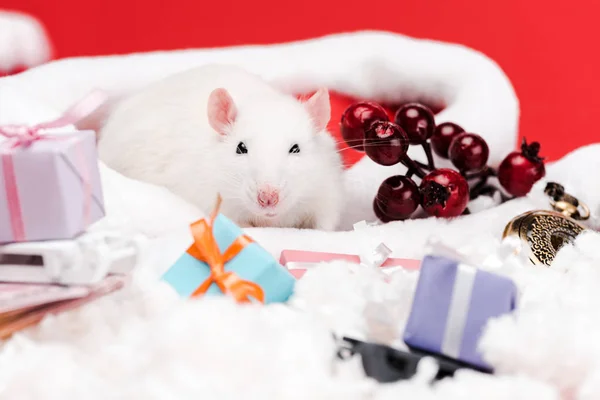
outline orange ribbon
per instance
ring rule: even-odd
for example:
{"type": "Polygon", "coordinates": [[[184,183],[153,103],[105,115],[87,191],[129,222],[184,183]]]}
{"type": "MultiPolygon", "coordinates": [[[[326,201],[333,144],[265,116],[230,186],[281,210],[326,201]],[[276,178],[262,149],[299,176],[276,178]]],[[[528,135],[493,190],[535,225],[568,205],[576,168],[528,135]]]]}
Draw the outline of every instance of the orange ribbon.
{"type": "Polygon", "coordinates": [[[209,266],[211,274],[193,293],[192,297],[200,296],[206,293],[210,286],[214,283],[218,286],[223,293],[231,295],[238,303],[246,303],[251,302],[250,296],[262,303],[264,303],[264,293],[261,287],[255,283],[242,279],[232,271],[225,271],[225,264],[234,258],[242,251],[244,247],[253,242],[251,238],[245,235],[239,236],[229,247],[224,253],[221,253],[213,234],[212,230],[221,202],[221,197],[218,196],[216,207],[211,215],[209,220],[203,219],[192,224],[191,227],[194,242],[186,252],[193,257],[205,263],[209,266]]]}

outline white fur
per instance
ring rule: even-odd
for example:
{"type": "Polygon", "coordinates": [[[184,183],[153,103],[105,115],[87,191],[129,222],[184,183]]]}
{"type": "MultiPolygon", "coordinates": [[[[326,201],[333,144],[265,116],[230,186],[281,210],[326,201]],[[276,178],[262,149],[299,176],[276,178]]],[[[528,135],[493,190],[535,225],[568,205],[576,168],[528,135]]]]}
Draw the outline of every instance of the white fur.
{"type": "Polygon", "coordinates": [[[329,97],[322,97],[322,106],[310,100],[304,105],[291,96],[280,93],[259,78],[239,68],[225,65],[208,65],[178,74],[161,81],[125,100],[114,109],[100,134],[99,157],[110,167],[128,177],[168,188],[206,213],[211,212],[218,194],[222,196],[222,212],[242,226],[300,227],[333,230],[338,224],[342,206],[342,165],[333,139],[324,129],[329,119],[329,97]],[[213,118],[222,120],[210,123],[208,114],[210,93],[222,87],[232,96],[231,110],[219,110],[220,104],[211,104],[213,118]],[[279,189],[279,202],[275,207],[266,209],[260,207],[257,200],[259,190],[265,186],[279,189]],[[248,154],[236,154],[237,145],[243,142],[248,150],[248,154]],[[295,144],[299,145],[300,153],[290,155],[289,150],[295,144]],[[321,126],[316,126],[312,119],[314,113],[321,126]]]}
{"type": "Polygon", "coordinates": [[[15,68],[20,67],[33,67],[48,61],[51,56],[51,45],[44,28],[40,22],[35,18],[24,13],[16,12],[12,12],[0,10],[0,71],[10,71],[15,68]]]}

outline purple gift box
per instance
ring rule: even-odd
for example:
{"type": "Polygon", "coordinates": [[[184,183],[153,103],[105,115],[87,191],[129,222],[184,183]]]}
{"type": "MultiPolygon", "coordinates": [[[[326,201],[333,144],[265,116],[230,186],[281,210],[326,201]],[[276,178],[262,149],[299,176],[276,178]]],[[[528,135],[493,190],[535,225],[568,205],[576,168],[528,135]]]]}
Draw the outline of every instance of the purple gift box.
{"type": "Polygon", "coordinates": [[[427,256],[423,260],[410,315],[404,333],[404,341],[410,347],[438,354],[470,364],[485,370],[491,370],[490,366],[483,360],[477,348],[482,331],[489,319],[511,312],[516,307],[517,289],[513,281],[509,278],[494,274],[448,258],[436,256],[427,256]]]}
{"type": "Polygon", "coordinates": [[[70,239],[83,232],[89,225],[105,216],[103,196],[97,157],[95,131],[78,131],[72,134],[53,135],[33,141],[29,146],[10,146],[8,142],[0,143],[0,243],[31,241],[70,239]]]}

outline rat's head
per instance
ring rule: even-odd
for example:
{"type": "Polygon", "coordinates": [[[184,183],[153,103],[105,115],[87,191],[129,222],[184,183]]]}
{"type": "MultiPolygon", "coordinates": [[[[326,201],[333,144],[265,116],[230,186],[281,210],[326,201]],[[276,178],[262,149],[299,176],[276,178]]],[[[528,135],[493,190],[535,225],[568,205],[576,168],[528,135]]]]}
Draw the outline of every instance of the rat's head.
{"type": "Polygon", "coordinates": [[[339,179],[340,159],[333,139],[326,130],[331,112],[328,92],[325,88],[318,91],[306,101],[300,101],[290,96],[272,94],[241,99],[238,105],[225,89],[216,89],[211,93],[208,103],[208,117],[210,125],[218,134],[218,156],[223,160],[222,165],[219,190],[230,208],[239,207],[239,215],[247,214],[263,219],[276,221],[286,219],[286,214],[300,214],[307,203],[317,201],[320,195],[325,195],[332,180],[339,179]]]}

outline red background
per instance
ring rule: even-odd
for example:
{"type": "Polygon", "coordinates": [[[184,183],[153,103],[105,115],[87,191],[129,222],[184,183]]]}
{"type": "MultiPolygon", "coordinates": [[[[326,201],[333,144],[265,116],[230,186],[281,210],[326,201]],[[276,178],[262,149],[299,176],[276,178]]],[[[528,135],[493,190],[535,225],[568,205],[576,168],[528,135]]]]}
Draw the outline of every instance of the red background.
{"type": "MultiPolygon", "coordinates": [[[[461,43],[481,51],[496,60],[512,80],[521,101],[521,135],[542,142],[542,154],[553,160],[577,147],[597,140],[594,111],[600,109],[600,97],[594,95],[600,85],[600,57],[597,46],[600,30],[597,18],[600,13],[600,2],[596,0],[580,0],[576,2],[533,0],[484,1],[480,0],[443,0],[347,1],[307,0],[292,2],[277,0],[230,1],[182,0],[107,0],[93,1],[71,0],[0,0],[0,8],[10,8],[31,13],[44,23],[54,44],[56,57],[108,54],[193,47],[208,47],[241,44],[261,44],[309,38],[330,33],[367,29],[389,30],[413,36],[461,43]]],[[[336,98],[335,111],[340,114],[346,100],[336,98]]]]}

